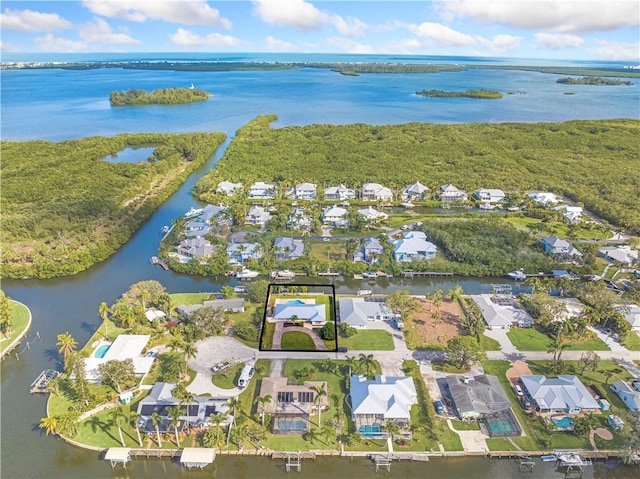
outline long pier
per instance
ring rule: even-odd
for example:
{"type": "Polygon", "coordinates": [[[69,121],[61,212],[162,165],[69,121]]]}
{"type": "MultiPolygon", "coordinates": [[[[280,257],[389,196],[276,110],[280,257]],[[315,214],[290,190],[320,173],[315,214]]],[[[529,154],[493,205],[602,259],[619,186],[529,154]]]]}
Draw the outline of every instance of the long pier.
{"type": "Polygon", "coordinates": [[[427,271],[423,272],[405,271],[401,271],[401,275],[406,278],[421,277],[427,277],[431,276],[438,277],[449,277],[455,275],[451,272],[441,272],[427,271]]]}

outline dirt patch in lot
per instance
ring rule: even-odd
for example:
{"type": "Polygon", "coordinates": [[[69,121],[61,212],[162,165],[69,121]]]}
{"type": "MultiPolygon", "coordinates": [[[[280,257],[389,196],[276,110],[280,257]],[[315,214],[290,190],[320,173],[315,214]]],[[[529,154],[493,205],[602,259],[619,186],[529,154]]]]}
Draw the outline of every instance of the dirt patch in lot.
{"type": "Polygon", "coordinates": [[[506,377],[514,387],[518,383],[519,379],[522,375],[531,375],[532,373],[529,367],[525,361],[517,360],[512,363],[512,367],[506,371],[506,377]]]}
{"type": "Polygon", "coordinates": [[[447,298],[443,300],[441,305],[437,308],[431,300],[420,298],[418,311],[413,314],[414,319],[410,327],[414,328],[417,341],[419,345],[440,345],[445,346],[448,340],[456,336],[466,334],[462,324],[461,317],[462,313],[458,305],[447,298]],[[433,315],[437,310],[440,315],[440,319],[434,319],[433,315]]]}

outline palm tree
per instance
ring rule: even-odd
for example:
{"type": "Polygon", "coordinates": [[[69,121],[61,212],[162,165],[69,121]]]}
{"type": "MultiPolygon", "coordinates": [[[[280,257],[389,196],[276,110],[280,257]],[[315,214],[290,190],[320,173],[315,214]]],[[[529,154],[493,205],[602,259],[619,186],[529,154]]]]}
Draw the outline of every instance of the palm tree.
{"type": "Polygon", "coordinates": [[[167,409],[168,416],[171,420],[171,425],[174,429],[177,447],[180,448],[179,436],[177,427],[179,423],[179,419],[182,413],[180,406],[174,406],[167,409]]]}
{"type": "Polygon", "coordinates": [[[353,356],[346,356],[346,359],[347,365],[349,368],[349,378],[351,375],[353,370],[354,371],[357,369],[356,364],[356,358],[353,356]]]}
{"type": "Polygon", "coordinates": [[[232,416],[232,421],[229,427],[229,433],[227,436],[227,446],[229,442],[229,437],[231,429],[235,421],[235,418],[238,413],[242,411],[242,405],[240,401],[239,401],[237,397],[230,397],[226,402],[229,412],[232,416]]]}
{"type": "Polygon", "coordinates": [[[51,434],[56,436],[59,432],[59,422],[57,417],[53,416],[42,417],[40,422],[39,427],[45,429],[46,436],[47,435],[51,434]]]}
{"type": "Polygon", "coordinates": [[[383,427],[383,430],[390,435],[392,441],[394,441],[396,435],[400,434],[401,430],[401,429],[397,424],[390,420],[387,420],[387,421],[383,427]]]}
{"type": "Polygon", "coordinates": [[[192,359],[196,357],[198,353],[198,349],[195,345],[195,344],[191,342],[188,342],[183,344],[182,348],[187,359],[192,359]]]}
{"type": "Polygon", "coordinates": [[[47,385],[47,391],[55,395],[55,396],[59,396],[60,391],[59,390],[60,382],[60,378],[59,377],[55,377],[50,380],[49,381],[47,385]]]}
{"type": "Polygon", "coordinates": [[[375,369],[375,360],[373,354],[368,354],[360,353],[359,358],[359,367],[360,371],[367,375],[371,374],[375,369]]]}
{"type": "Polygon", "coordinates": [[[175,337],[170,341],[169,346],[169,348],[173,351],[177,351],[184,350],[185,346],[185,345],[184,341],[180,338],[179,337],[175,337]]]}
{"type": "Polygon", "coordinates": [[[105,302],[102,302],[99,307],[99,314],[101,317],[103,321],[103,325],[105,329],[105,333],[104,336],[107,337],[108,335],[108,329],[107,331],[108,325],[108,316],[110,312],[109,308],[105,302]]]}
{"type": "Polygon", "coordinates": [[[122,426],[126,422],[128,418],[123,409],[121,405],[119,407],[112,410],[109,414],[109,416],[113,424],[115,424],[118,429],[120,439],[122,447],[126,447],[122,432],[122,426]]]}
{"type": "Polygon", "coordinates": [[[65,357],[75,350],[77,348],[78,344],[73,337],[69,332],[67,332],[57,335],[57,340],[58,340],[56,344],[59,348],[58,352],[64,355],[65,357]]]}
{"type": "Polygon", "coordinates": [[[316,404],[318,411],[318,426],[321,422],[322,398],[327,396],[327,392],[323,385],[317,385],[313,387],[316,394],[314,397],[314,404],[316,404]]]}
{"type": "Polygon", "coordinates": [[[160,435],[159,425],[163,422],[163,418],[162,417],[157,411],[153,411],[151,418],[152,423],[154,426],[156,430],[157,437],[158,447],[162,447],[160,435]]]}
{"type": "Polygon", "coordinates": [[[459,300],[463,294],[463,288],[459,285],[455,285],[448,293],[449,299],[453,302],[455,302],[459,300]]]}
{"type": "Polygon", "coordinates": [[[273,400],[271,395],[266,395],[264,396],[257,396],[255,399],[255,403],[257,404],[261,414],[261,423],[263,427],[264,425],[264,415],[265,413],[264,408],[265,404],[269,403],[273,400]]]}
{"type": "Polygon", "coordinates": [[[130,424],[134,426],[136,430],[139,445],[141,448],[143,447],[142,440],[139,427],[139,422],[142,418],[142,416],[135,411],[131,411],[129,417],[130,424]]]}

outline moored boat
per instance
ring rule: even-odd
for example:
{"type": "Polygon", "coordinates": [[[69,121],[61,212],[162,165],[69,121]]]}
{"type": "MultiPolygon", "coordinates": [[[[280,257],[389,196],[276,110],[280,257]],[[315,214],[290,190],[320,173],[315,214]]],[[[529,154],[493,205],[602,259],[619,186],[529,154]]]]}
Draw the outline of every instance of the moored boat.
{"type": "Polygon", "coordinates": [[[523,268],[520,268],[520,269],[510,272],[506,275],[510,278],[517,281],[522,281],[526,280],[527,277],[525,273],[523,268]]]}
{"type": "Polygon", "coordinates": [[[236,278],[241,280],[246,279],[251,279],[257,277],[259,274],[259,272],[244,268],[236,274],[236,278]]]}

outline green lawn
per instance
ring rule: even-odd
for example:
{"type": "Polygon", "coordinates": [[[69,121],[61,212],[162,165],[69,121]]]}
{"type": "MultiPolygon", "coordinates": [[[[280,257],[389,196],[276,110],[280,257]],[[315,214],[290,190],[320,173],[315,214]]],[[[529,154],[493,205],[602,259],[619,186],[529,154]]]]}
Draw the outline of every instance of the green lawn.
{"type": "Polygon", "coordinates": [[[174,308],[180,305],[188,305],[201,304],[205,301],[211,299],[211,293],[177,293],[169,295],[171,299],[171,303],[174,308]]]}
{"type": "Polygon", "coordinates": [[[511,442],[504,438],[487,438],[486,443],[489,451],[516,451],[517,449],[511,442]]]}
{"type": "Polygon", "coordinates": [[[340,336],[338,339],[338,345],[341,347],[346,347],[350,350],[394,350],[394,345],[392,336],[388,331],[371,329],[373,330],[360,330],[353,336],[347,338],[340,336]]]}
{"type": "Polygon", "coordinates": [[[112,341],[118,336],[122,334],[130,334],[131,331],[123,328],[117,327],[110,319],[105,322],[107,323],[102,322],[98,328],[83,347],[82,346],[81,352],[89,354],[93,351],[93,344],[97,341],[104,339],[112,341]]]}
{"type": "Polygon", "coordinates": [[[480,337],[480,343],[485,351],[500,351],[501,349],[500,343],[496,340],[483,334],[480,337]]]}
{"type": "Polygon", "coordinates": [[[467,368],[460,368],[454,365],[444,361],[434,360],[432,363],[432,368],[436,371],[450,373],[455,374],[468,372],[470,370],[467,368]]]}
{"type": "Polygon", "coordinates": [[[213,384],[220,388],[227,389],[232,389],[236,387],[241,372],[244,367],[244,363],[238,363],[224,371],[216,373],[212,376],[212,380],[213,384]]]}
{"type": "MultiPolygon", "coordinates": [[[[514,346],[521,351],[547,351],[551,343],[551,338],[534,327],[530,328],[512,328],[507,334],[514,346]]],[[[565,350],[603,351],[611,349],[602,341],[596,337],[586,337],[579,340],[576,338],[571,338],[566,341],[565,350]]]]}
{"type": "Polygon", "coordinates": [[[333,241],[323,242],[311,241],[310,244],[311,249],[310,254],[311,257],[319,261],[325,262],[340,261],[344,261],[346,256],[346,248],[344,242],[333,241]]]}
{"type": "Polygon", "coordinates": [[[275,324],[271,322],[265,322],[263,326],[262,338],[261,345],[262,349],[268,350],[273,348],[273,338],[275,330],[275,324]]]}
{"type": "Polygon", "coordinates": [[[21,334],[22,334],[29,323],[30,313],[27,307],[21,303],[13,300],[9,300],[9,305],[11,317],[11,332],[5,339],[4,337],[0,345],[0,353],[3,353],[6,348],[21,334]]]}
{"type": "Polygon", "coordinates": [[[281,349],[286,350],[298,350],[315,351],[316,349],[315,345],[311,337],[307,334],[302,332],[296,331],[290,331],[282,334],[281,349]]]}
{"type": "MultiPolygon", "coordinates": [[[[569,238],[569,224],[564,222],[556,222],[544,223],[541,219],[522,216],[511,216],[503,219],[503,220],[515,226],[527,228],[534,232],[538,232],[546,236],[557,236],[563,238],[569,238]]],[[[607,239],[612,236],[610,232],[605,236],[603,232],[596,229],[578,225],[575,231],[576,239],[601,240],[607,239]]]]}
{"type": "Polygon", "coordinates": [[[471,430],[480,430],[480,424],[476,421],[469,421],[451,420],[452,424],[455,429],[460,431],[471,430]]]}
{"type": "Polygon", "coordinates": [[[640,336],[637,332],[631,331],[621,340],[622,345],[628,349],[634,351],[640,351],[640,336]]]}

